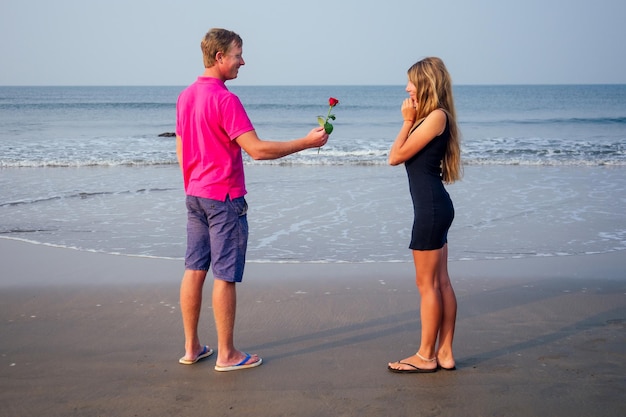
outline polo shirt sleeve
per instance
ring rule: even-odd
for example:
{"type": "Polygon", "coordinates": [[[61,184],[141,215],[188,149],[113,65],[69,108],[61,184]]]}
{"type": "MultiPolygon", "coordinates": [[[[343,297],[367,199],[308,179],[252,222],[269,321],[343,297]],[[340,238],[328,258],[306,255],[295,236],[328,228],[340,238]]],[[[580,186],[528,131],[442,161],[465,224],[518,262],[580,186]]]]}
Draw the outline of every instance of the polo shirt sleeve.
{"type": "Polygon", "coordinates": [[[222,116],[222,126],[229,138],[233,140],[245,133],[254,130],[253,125],[248,116],[241,102],[237,96],[231,93],[225,100],[222,107],[223,111],[222,116]]]}

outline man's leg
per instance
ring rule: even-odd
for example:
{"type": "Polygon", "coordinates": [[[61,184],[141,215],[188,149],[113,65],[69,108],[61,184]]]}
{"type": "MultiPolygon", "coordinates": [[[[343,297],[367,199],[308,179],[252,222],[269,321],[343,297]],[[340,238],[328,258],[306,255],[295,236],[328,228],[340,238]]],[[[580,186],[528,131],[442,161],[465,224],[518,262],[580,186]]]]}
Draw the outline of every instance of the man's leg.
{"type": "MultiPolygon", "coordinates": [[[[213,294],[213,307],[215,319],[218,341],[218,356],[216,362],[217,366],[228,366],[238,364],[245,359],[246,354],[235,349],[234,342],[234,331],[237,299],[236,292],[236,284],[218,279],[214,279],[213,294]]],[[[259,361],[258,355],[252,355],[244,364],[251,364],[259,361]]]]}
{"type": "Polygon", "coordinates": [[[206,277],[207,271],[199,270],[185,270],[180,289],[180,302],[185,338],[185,354],[184,359],[191,360],[195,359],[204,348],[200,343],[198,335],[198,326],[202,304],[203,286],[206,277]]]}

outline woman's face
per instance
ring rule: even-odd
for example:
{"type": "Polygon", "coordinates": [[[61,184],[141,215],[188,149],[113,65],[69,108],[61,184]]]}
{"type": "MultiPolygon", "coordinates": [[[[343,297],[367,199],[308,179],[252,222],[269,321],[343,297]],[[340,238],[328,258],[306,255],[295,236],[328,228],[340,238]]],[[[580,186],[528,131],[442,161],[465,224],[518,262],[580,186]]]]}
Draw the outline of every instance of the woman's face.
{"type": "Polygon", "coordinates": [[[409,96],[415,104],[416,102],[416,97],[417,89],[415,85],[409,80],[407,83],[405,91],[409,94],[409,96]]]}

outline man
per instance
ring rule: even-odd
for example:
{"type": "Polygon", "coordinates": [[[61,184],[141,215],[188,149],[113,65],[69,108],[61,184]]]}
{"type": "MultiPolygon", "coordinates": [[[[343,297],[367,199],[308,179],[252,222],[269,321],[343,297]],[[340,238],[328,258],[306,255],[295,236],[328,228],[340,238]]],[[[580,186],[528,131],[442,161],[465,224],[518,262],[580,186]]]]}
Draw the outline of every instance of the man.
{"type": "Polygon", "coordinates": [[[275,159],[310,148],[318,148],[326,144],[328,136],[322,127],[312,129],[305,137],[284,142],[260,140],[239,99],[226,88],[225,81],[237,78],[239,68],[245,64],[242,54],[242,38],[232,31],[214,28],[207,33],[201,43],[205,69],[204,74],[180,94],[177,104],[176,147],[178,161],[183,173],[188,214],[185,270],[180,289],[180,300],[185,338],[185,355],[178,361],[183,364],[192,364],[211,355],[213,350],[201,344],[198,337],[198,325],[201,308],[203,286],[209,266],[212,265],[214,280],[212,297],[218,344],[218,353],[215,367],[216,371],[231,371],[259,366],[263,362],[260,357],[237,350],[234,345],[234,330],[236,307],[236,283],[242,282],[248,235],[246,193],[241,149],[245,150],[254,160],[275,159]]]}

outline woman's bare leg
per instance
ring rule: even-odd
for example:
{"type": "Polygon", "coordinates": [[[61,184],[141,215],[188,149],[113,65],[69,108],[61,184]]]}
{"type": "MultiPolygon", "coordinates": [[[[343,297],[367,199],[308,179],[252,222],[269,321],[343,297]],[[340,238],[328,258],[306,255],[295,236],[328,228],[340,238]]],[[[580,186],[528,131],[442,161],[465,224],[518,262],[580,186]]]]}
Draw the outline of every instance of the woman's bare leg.
{"type": "Polygon", "coordinates": [[[421,369],[434,369],[437,365],[436,361],[428,359],[436,358],[436,344],[442,318],[442,299],[439,287],[439,280],[438,276],[440,272],[443,249],[427,251],[413,251],[413,255],[416,274],[416,283],[420,294],[421,340],[417,354],[403,360],[388,364],[391,368],[399,370],[410,370],[412,366],[404,364],[408,363],[421,369]]]}
{"type": "Polygon", "coordinates": [[[446,243],[443,248],[441,255],[439,278],[439,286],[442,303],[442,319],[439,334],[439,344],[436,354],[439,365],[444,368],[451,369],[455,367],[455,362],[452,347],[455,329],[457,309],[457,300],[449,277],[447,265],[448,261],[448,247],[446,243]]]}

